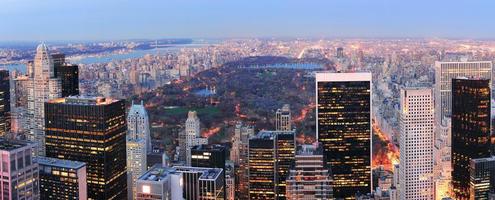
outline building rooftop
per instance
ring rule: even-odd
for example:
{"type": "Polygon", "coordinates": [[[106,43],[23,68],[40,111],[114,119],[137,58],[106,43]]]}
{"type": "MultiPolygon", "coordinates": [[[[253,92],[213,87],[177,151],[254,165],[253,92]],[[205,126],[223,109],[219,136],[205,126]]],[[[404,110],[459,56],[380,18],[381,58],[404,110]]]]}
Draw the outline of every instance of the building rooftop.
{"type": "Polygon", "coordinates": [[[195,146],[190,150],[203,151],[223,151],[225,150],[225,146],[224,146],[220,144],[210,144],[206,145],[199,145],[195,146]]]}
{"type": "Polygon", "coordinates": [[[206,168],[196,167],[180,166],[176,166],[172,168],[174,168],[179,172],[198,172],[203,174],[198,178],[201,180],[214,180],[218,178],[222,173],[223,169],[219,168],[206,168]]]}
{"type": "Polygon", "coordinates": [[[274,136],[277,135],[282,135],[286,134],[291,135],[295,135],[295,131],[274,131],[266,130],[262,130],[257,133],[259,134],[257,134],[250,139],[274,139],[274,136]]]}
{"type": "Polygon", "coordinates": [[[53,99],[48,101],[50,103],[70,104],[77,105],[109,105],[109,104],[117,102],[119,100],[115,99],[102,97],[95,97],[77,96],[69,96],[71,97],[53,99]]]}
{"type": "Polygon", "coordinates": [[[491,156],[491,157],[480,158],[476,159],[472,159],[471,162],[475,163],[486,162],[495,161],[495,156],[491,156]]]}
{"type": "Polygon", "coordinates": [[[299,155],[307,155],[305,156],[314,155],[323,155],[323,151],[321,145],[320,145],[316,142],[313,144],[306,144],[298,146],[296,154],[296,156],[299,155]]]}
{"type": "Polygon", "coordinates": [[[20,148],[25,147],[31,145],[35,145],[33,144],[28,142],[16,140],[11,140],[0,138],[0,150],[7,151],[11,151],[20,148]]]}
{"type": "Polygon", "coordinates": [[[75,169],[79,169],[87,165],[85,164],[87,163],[76,161],[59,159],[55,158],[43,157],[34,157],[33,160],[39,164],[42,165],[48,166],[52,166],[64,168],[75,169]]]}
{"type": "Polygon", "coordinates": [[[176,171],[174,168],[164,167],[157,164],[158,165],[153,166],[153,167],[138,178],[138,180],[144,181],[148,181],[159,182],[167,179],[167,177],[171,174],[176,173],[176,171]]]}

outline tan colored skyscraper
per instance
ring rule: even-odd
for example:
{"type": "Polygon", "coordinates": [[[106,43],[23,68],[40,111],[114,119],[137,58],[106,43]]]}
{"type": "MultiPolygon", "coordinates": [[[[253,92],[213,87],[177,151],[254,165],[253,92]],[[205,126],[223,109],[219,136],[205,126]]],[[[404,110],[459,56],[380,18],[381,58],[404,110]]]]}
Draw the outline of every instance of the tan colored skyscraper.
{"type": "Polygon", "coordinates": [[[434,106],[432,89],[428,88],[408,88],[400,90],[400,147],[401,148],[399,173],[400,199],[421,200],[433,200],[433,161],[434,121],[434,114],[433,110],[434,106]]]}
{"type": "Polygon", "coordinates": [[[279,131],[289,131],[292,129],[291,124],[291,115],[290,106],[289,104],[285,104],[282,108],[277,110],[276,113],[276,130],[279,131]]]}

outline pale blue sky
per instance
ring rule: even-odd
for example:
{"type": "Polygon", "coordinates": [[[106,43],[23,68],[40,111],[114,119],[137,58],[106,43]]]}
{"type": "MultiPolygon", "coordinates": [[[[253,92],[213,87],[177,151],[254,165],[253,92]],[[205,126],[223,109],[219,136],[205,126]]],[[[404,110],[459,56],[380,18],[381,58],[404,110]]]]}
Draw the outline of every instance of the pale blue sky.
{"type": "Polygon", "coordinates": [[[395,0],[241,0],[38,0],[0,0],[0,41],[19,40],[83,40],[106,39],[159,38],[183,38],[264,37],[427,37],[486,38],[495,38],[495,0],[413,0],[409,1],[395,0]]]}

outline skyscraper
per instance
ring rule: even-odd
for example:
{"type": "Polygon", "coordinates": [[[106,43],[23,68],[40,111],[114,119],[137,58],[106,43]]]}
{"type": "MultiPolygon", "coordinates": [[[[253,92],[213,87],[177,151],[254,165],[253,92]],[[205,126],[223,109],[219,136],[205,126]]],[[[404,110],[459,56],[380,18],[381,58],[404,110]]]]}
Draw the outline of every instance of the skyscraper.
{"type": "Polygon", "coordinates": [[[299,146],[295,158],[295,164],[290,170],[287,179],[287,186],[286,195],[288,200],[322,199],[332,199],[331,176],[330,170],[324,161],[323,150],[317,143],[310,145],[305,145],[299,146]]]}
{"type": "Polygon", "coordinates": [[[336,50],[336,57],[339,58],[343,58],[344,56],[344,51],[343,47],[338,47],[336,50]]]}
{"type": "Polygon", "coordinates": [[[196,167],[219,168],[221,168],[225,170],[226,156],[226,150],[225,146],[218,144],[211,144],[209,145],[200,145],[194,146],[191,150],[191,166],[196,167]]]}
{"type": "Polygon", "coordinates": [[[481,61],[459,62],[440,62],[436,61],[435,64],[435,94],[437,101],[436,100],[437,120],[438,122],[442,122],[442,119],[446,118],[451,116],[452,104],[452,89],[451,85],[452,83],[452,79],[459,77],[478,78],[491,80],[492,76],[492,61],[481,61]]]}
{"type": "Polygon", "coordinates": [[[229,160],[229,161],[226,162],[225,167],[225,187],[226,187],[225,191],[226,191],[225,195],[225,199],[228,200],[234,200],[236,199],[235,194],[235,166],[233,162],[229,160]]]}
{"type": "Polygon", "coordinates": [[[22,199],[32,200],[39,199],[39,187],[38,164],[32,161],[32,156],[35,145],[34,143],[29,143],[21,141],[0,139],[0,171],[2,172],[2,176],[0,176],[0,183],[2,184],[2,188],[0,191],[0,197],[5,200],[22,199]]]}
{"type": "Polygon", "coordinates": [[[86,164],[82,162],[43,157],[35,157],[34,161],[39,164],[39,175],[40,195],[40,199],[47,200],[54,200],[63,198],[66,199],[87,199],[87,183],[86,174],[87,176],[86,164]]]}
{"type": "Polygon", "coordinates": [[[470,164],[470,178],[469,182],[470,190],[469,188],[470,194],[470,200],[480,200],[484,199],[488,200],[490,195],[495,193],[495,157],[491,155],[491,157],[475,159],[471,159],[470,164]]]}
{"type": "Polygon", "coordinates": [[[490,157],[490,103],[490,81],[487,79],[461,79],[452,79],[452,144],[452,164],[453,168],[452,175],[452,182],[454,198],[462,200],[469,199],[470,195],[469,187],[470,173],[469,168],[471,159],[490,157]]]}
{"type": "Polygon", "coordinates": [[[26,139],[37,143],[37,148],[36,155],[45,156],[45,111],[44,107],[47,100],[61,97],[61,84],[60,79],[56,78],[54,71],[54,66],[52,58],[48,51],[47,46],[43,43],[38,45],[34,61],[34,68],[32,72],[32,76],[28,85],[28,118],[29,132],[26,139]]]}
{"type": "Polygon", "coordinates": [[[400,164],[399,171],[400,199],[423,200],[434,200],[433,181],[433,158],[434,124],[434,108],[433,93],[432,89],[426,88],[406,88],[400,90],[400,118],[399,122],[400,126],[400,164]]]}
{"type": "Polygon", "coordinates": [[[200,122],[198,117],[196,111],[189,111],[188,113],[188,117],[185,124],[185,130],[182,135],[183,136],[179,136],[179,144],[182,152],[181,155],[184,159],[186,165],[191,166],[191,148],[197,145],[207,144],[208,142],[207,138],[200,137],[200,122]]]}
{"type": "Polygon", "coordinates": [[[333,183],[332,185],[335,198],[353,198],[356,193],[366,194],[371,192],[371,111],[371,73],[316,73],[317,131],[317,139],[323,146],[326,162],[331,168],[333,176],[333,183]]]}
{"type": "Polygon", "coordinates": [[[59,78],[61,82],[61,87],[62,97],[75,96],[79,95],[79,70],[77,65],[70,64],[66,62],[65,58],[65,54],[61,53],[51,55],[53,59],[55,77],[59,78]]]}
{"type": "Polygon", "coordinates": [[[146,146],[146,151],[147,153],[151,153],[152,148],[151,144],[150,131],[149,123],[148,114],[146,110],[142,101],[141,102],[140,104],[134,104],[134,102],[133,101],[127,117],[128,129],[128,133],[127,138],[130,139],[136,139],[141,138],[145,140],[146,146]]]}
{"type": "Polygon", "coordinates": [[[236,198],[241,199],[247,199],[248,197],[248,151],[249,137],[254,136],[254,128],[248,125],[244,125],[242,122],[238,122],[235,126],[234,133],[232,140],[232,147],[230,153],[230,159],[234,162],[235,170],[235,180],[236,198]]]}
{"type": "Polygon", "coordinates": [[[11,120],[11,104],[10,97],[11,99],[10,92],[10,78],[9,71],[7,70],[0,70],[0,136],[4,136],[10,132],[11,120]]]}
{"type": "Polygon", "coordinates": [[[257,135],[249,140],[249,165],[249,199],[274,199],[281,200],[286,199],[286,180],[291,166],[294,160],[295,152],[295,131],[260,131],[257,135]]]}
{"type": "Polygon", "coordinates": [[[90,98],[82,97],[65,97],[51,100],[45,104],[46,124],[46,136],[47,156],[55,158],[78,161],[87,163],[88,199],[110,199],[121,200],[127,198],[126,151],[126,136],[127,126],[125,116],[125,102],[122,100],[117,100],[99,97],[90,98]]]}
{"type": "Polygon", "coordinates": [[[289,104],[284,104],[284,106],[276,111],[276,130],[279,131],[291,131],[292,127],[291,126],[292,121],[291,120],[291,113],[289,104]]]}
{"type": "Polygon", "coordinates": [[[133,102],[130,108],[127,117],[127,124],[128,130],[126,138],[127,165],[128,187],[129,199],[135,199],[136,189],[135,185],[138,178],[146,171],[147,163],[147,154],[152,152],[151,146],[150,131],[149,126],[148,115],[142,101],[140,105],[133,102]]]}

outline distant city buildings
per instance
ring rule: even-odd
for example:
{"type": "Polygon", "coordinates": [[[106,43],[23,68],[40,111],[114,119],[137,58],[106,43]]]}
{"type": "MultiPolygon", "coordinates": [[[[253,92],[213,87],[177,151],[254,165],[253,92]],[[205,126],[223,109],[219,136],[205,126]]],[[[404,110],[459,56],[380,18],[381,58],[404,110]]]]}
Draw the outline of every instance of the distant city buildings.
{"type": "Polygon", "coordinates": [[[490,103],[491,99],[490,83],[490,79],[472,79],[460,78],[452,80],[452,164],[453,168],[452,175],[452,188],[455,199],[469,199],[471,195],[470,189],[470,165],[471,159],[485,158],[490,156],[491,143],[490,140],[490,126],[491,122],[490,115],[490,103]]]}
{"type": "Polygon", "coordinates": [[[67,97],[49,100],[45,105],[47,157],[57,158],[83,162],[87,163],[88,199],[110,199],[121,200],[127,198],[126,142],[127,126],[125,112],[125,101],[99,97],[85,98],[87,97],[67,97]]]}
{"type": "Polygon", "coordinates": [[[63,198],[66,199],[88,199],[87,182],[87,173],[86,164],[83,162],[64,160],[55,158],[41,157],[36,157],[33,161],[39,164],[39,177],[40,199],[47,200],[54,200],[63,198]]]}
{"type": "Polygon", "coordinates": [[[249,139],[249,156],[248,160],[249,172],[249,199],[286,199],[286,180],[291,166],[294,160],[295,152],[295,131],[260,131],[257,135],[249,139]]]}
{"type": "Polygon", "coordinates": [[[433,90],[429,88],[403,88],[400,94],[400,148],[401,148],[399,173],[400,199],[421,200],[433,200],[434,196],[432,176],[433,176],[433,161],[434,123],[434,107],[433,90]]]}
{"type": "Polygon", "coordinates": [[[39,171],[38,164],[32,161],[33,150],[35,150],[35,144],[16,140],[8,140],[0,138],[0,159],[2,176],[0,176],[0,183],[2,184],[2,188],[0,191],[0,198],[7,200],[19,199],[34,200],[39,199],[39,171]]]}
{"type": "Polygon", "coordinates": [[[286,193],[287,200],[323,199],[333,199],[331,183],[332,185],[332,180],[330,171],[324,160],[323,149],[317,143],[310,145],[303,145],[298,148],[295,157],[295,164],[290,170],[286,182],[287,186],[286,193]]]}
{"type": "Polygon", "coordinates": [[[276,129],[274,130],[281,131],[291,131],[292,129],[292,121],[291,116],[290,105],[288,104],[284,104],[284,106],[276,111],[276,129]]]}
{"type": "Polygon", "coordinates": [[[316,87],[317,139],[323,146],[326,162],[331,167],[333,181],[332,186],[333,188],[334,198],[354,198],[357,193],[364,194],[371,193],[371,88],[371,73],[316,73],[316,87]]]}

